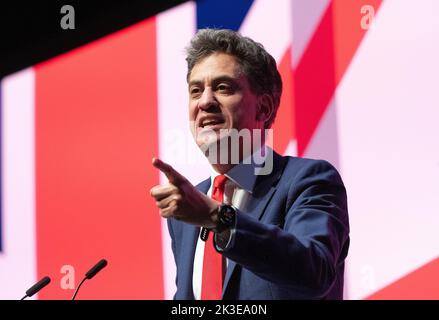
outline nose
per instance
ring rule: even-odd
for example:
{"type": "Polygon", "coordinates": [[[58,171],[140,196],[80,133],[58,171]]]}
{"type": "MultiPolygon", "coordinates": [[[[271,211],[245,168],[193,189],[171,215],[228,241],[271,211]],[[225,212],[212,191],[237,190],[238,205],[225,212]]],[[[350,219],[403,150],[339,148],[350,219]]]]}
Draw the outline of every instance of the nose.
{"type": "Polygon", "coordinates": [[[206,111],[211,108],[214,107],[218,106],[218,102],[215,97],[213,93],[213,91],[211,87],[207,86],[204,90],[201,97],[198,102],[198,108],[204,111],[206,111]]]}

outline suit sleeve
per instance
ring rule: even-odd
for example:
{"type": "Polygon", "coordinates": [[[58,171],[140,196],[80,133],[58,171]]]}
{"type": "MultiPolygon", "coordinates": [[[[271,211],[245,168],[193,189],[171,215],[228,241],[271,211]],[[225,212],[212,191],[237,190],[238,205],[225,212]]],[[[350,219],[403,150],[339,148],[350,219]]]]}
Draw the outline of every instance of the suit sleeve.
{"type": "Polygon", "coordinates": [[[273,207],[279,212],[265,212],[264,216],[276,216],[280,221],[284,221],[283,225],[266,224],[243,212],[238,212],[232,240],[222,254],[264,279],[282,286],[296,288],[316,297],[322,296],[329,290],[336,280],[339,264],[343,263],[346,256],[349,244],[349,228],[347,208],[346,190],[336,169],[326,161],[311,161],[288,181],[286,191],[278,190],[278,192],[287,192],[284,205],[268,206],[267,210],[273,207]]]}
{"type": "MultiPolygon", "coordinates": [[[[175,238],[173,230],[172,220],[171,219],[167,219],[167,224],[169,233],[171,238],[171,242],[172,250],[174,258],[175,264],[177,264],[177,259],[178,259],[177,255],[177,251],[175,245],[175,238]]],[[[177,287],[178,278],[178,275],[176,274],[175,283],[177,287]]],[[[176,294],[175,292],[173,299],[175,300],[176,298],[176,294]]]]}

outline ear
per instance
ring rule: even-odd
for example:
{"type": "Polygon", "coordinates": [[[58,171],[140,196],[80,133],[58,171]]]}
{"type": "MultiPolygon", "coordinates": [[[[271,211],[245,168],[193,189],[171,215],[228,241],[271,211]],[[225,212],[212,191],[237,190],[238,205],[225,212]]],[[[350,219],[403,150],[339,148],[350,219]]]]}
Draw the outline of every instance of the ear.
{"type": "Polygon", "coordinates": [[[274,112],[275,107],[274,106],[274,102],[272,97],[268,94],[263,94],[258,97],[257,111],[256,118],[256,119],[260,121],[267,122],[272,116],[274,112]]]}

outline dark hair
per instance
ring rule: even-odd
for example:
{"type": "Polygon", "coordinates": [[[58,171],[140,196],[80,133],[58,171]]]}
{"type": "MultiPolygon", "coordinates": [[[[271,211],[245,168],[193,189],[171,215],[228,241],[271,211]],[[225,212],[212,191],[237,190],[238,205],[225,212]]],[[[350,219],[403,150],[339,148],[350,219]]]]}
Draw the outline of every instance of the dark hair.
{"type": "Polygon", "coordinates": [[[282,81],[276,65],[275,59],[264,49],[263,45],[234,31],[226,29],[202,29],[197,32],[186,49],[187,56],[186,60],[188,64],[187,80],[189,80],[190,74],[194,66],[203,59],[212,54],[218,52],[230,54],[236,58],[249,82],[252,91],[257,95],[267,94],[271,96],[273,100],[275,108],[271,118],[266,121],[265,127],[270,128],[275,118],[279,106],[282,89],[282,81]]]}

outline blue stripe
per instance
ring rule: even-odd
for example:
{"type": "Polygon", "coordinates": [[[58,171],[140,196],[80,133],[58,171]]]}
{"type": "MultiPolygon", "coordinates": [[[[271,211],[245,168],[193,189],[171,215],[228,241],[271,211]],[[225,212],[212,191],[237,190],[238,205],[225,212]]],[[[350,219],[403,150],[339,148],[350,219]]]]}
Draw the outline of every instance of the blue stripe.
{"type": "Polygon", "coordinates": [[[224,28],[238,31],[254,0],[220,0],[222,1],[214,0],[197,0],[196,4],[197,24],[197,29],[207,28],[205,27],[214,28],[224,28]]]}

